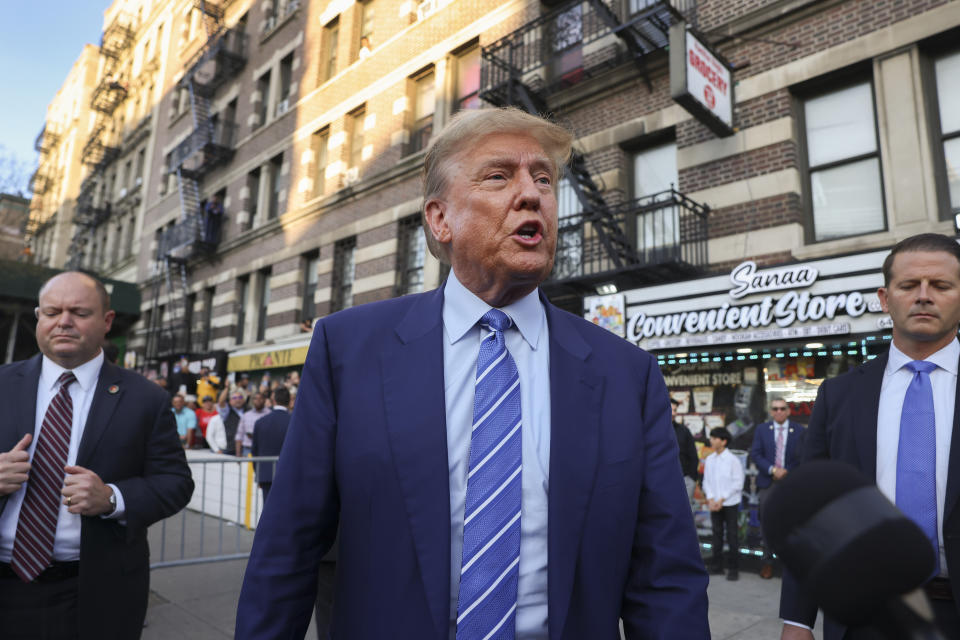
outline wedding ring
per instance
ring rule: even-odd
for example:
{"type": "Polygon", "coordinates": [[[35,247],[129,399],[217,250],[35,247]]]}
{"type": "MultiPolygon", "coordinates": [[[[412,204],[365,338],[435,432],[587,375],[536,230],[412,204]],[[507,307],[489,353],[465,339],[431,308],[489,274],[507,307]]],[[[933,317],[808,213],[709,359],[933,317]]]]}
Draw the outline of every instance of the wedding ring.
{"type": "Polygon", "coordinates": [[[67,507],[72,505],[72,496],[68,496],[66,500],[67,507]]]}

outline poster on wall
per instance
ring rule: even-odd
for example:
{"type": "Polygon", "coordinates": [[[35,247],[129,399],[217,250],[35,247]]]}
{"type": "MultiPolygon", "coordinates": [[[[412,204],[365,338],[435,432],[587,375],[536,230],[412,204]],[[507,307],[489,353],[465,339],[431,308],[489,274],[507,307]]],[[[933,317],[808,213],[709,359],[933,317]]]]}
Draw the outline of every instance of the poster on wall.
{"type": "Polygon", "coordinates": [[[698,413],[710,413],[713,409],[713,387],[696,387],[693,389],[694,411],[698,413]]]}
{"type": "Polygon", "coordinates": [[[683,423],[694,437],[699,437],[703,435],[704,431],[704,417],[697,414],[688,414],[683,416],[683,423]]]}
{"type": "Polygon", "coordinates": [[[679,403],[676,410],[676,414],[685,414],[690,412],[690,390],[670,390],[669,394],[671,398],[679,403]]]}
{"type": "Polygon", "coordinates": [[[600,296],[589,296],[584,299],[585,313],[585,318],[621,337],[625,337],[625,300],[623,294],[612,294],[600,296]]]}

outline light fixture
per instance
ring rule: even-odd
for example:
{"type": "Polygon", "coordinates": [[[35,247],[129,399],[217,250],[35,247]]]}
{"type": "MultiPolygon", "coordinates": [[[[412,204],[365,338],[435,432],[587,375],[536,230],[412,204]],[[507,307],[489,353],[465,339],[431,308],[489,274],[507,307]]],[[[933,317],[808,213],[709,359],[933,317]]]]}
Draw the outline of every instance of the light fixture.
{"type": "Polygon", "coordinates": [[[736,349],[736,352],[740,354],[747,354],[752,353],[753,349],[749,347],[743,347],[736,349]]]}
{"type": "Polygon", "coordinates": [[[596,291],[598,295],[607,295],[614,294],[618,292],[618,287],[613,283],[606,283],[595,286],[596,291]]]}
{"type": "Polygon", "coordinates": [[[689,355],[686,353],[677,353],[673,355],[675,356],[673,357],[680,358],[685,358],[689,355]]]}
{"type": "Polygon", "coordinates": [[[818,349],[823,348],[824,344],[822,343],[817,342],[813,342],[805,345],[806,350],[807,349],[818,349]]]}

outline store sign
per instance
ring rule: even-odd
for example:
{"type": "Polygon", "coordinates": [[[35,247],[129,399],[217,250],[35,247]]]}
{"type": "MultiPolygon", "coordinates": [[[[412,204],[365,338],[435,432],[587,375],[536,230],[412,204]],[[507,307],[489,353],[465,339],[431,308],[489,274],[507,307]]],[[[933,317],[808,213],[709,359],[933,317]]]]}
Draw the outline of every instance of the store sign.
{"type": "MultiPolygon", "coordinates": [[[[733,286],[726,291],[726,296],[714,294],[680,300],[675,297],[661,303],[651,300],[628,306],[625,338],[648,349],[663,349],[727,345],[752,342],[808,339],[882,330],[889,326],[889,319],[882,311],[871,286],[850,287],[851,280],[837,278],[826,281],[819,280],[820,271],[812,263],[759,270],[754,262],[747,261],[732,269],[728,280],[733,286]]],[[[856,281],[881,282],[878,273],[862,276],[856,281]]],[[[626,297],[643,300],[643,290],[626,293],[626,297]]],[[[703,280],[715,288],[718,278],[703,280]]],[[[690,289],[697,289],[697,280],[687,284],[690,289]]]]}
{"type": "Polygon", "coordinates": [[[241,355],[230,355],[228,363],[228,371],[234,372],[286,367],[299,365],[305,362],[309,346],[301,346],[293,348],[281,349],[241,355]]]}
{"type": "Polygon", "coordinates": [[[732,67],[715,52],[682,21],[678,21],[670,29],[670,71],[671,97],[720,137],[733,135],[733,114],[734,96],[732,67]]]}

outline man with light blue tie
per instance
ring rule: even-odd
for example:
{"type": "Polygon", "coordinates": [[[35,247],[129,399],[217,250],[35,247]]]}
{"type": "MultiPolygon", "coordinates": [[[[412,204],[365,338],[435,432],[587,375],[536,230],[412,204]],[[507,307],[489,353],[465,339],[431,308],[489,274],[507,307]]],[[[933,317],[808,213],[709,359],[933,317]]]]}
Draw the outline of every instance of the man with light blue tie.
{"type": "Polygon", "coordinates": [[[552,271],[558,229],[556,186],[573,139],[566,130],[514,108],[459,112],[431,143],[424,166],[424,228],[430,250],[453,269],[441,289],[346,310],[318,321],[270,499],[257,532],[238,607],[237,639],[303,637],[313,604],[318,563],[340,529],[339,555],[331,637],[354,640],[388,638],[452,640],[619,638],[621,619],[627,638],[708,639],[706,582],[678,459],[666,388],[654,358],[618,337],[548,304],[537,287],[552,271]]]}
{"type": "MultiPolygon", "coordinates": [[[[884,286],[877,291],[880,302],[894,324],[889,352],[821,385],[805,438],[803,460],[830,458],[855,465],[868,477],[875,478],[878,488],[927,534],[938,560],[936,573],[924,587],[945,637],[960,638],[960,589],[950,576],[960,572],[960,435],[960,412],[955,411],[958,399],[957,377],[960,349],[957,334],[960,323],[960,247],[954,239],[938,234],[922,234],[905,239],[893,247],[883,265],[884,286]]],[[[817,606],[802,595],[796,581],[786,572],[782,586],[780,615],[785,621],[782,640],[813,640],[810,629],[817,615],[817,606]]],[[[887,637],[872,628],[848,628],[825,616],[823,640],[863,640],[887,637]]]]}

